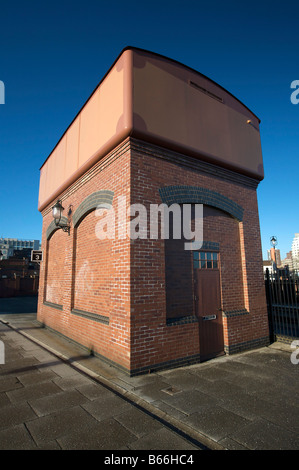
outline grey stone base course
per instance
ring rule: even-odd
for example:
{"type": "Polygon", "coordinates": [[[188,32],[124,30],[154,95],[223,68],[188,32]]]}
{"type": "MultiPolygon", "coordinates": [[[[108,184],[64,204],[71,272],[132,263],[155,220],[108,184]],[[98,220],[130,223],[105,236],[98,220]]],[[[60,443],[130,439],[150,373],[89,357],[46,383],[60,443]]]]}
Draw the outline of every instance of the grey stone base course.
{"type": "Polygon", "coordinates": [[[230,355],[252,349],[257,348],[268,346],[270,343],[269,337],[268,336],[260,338],[232,345],[224,345],[224,349],[225,353],[230,355]]]}

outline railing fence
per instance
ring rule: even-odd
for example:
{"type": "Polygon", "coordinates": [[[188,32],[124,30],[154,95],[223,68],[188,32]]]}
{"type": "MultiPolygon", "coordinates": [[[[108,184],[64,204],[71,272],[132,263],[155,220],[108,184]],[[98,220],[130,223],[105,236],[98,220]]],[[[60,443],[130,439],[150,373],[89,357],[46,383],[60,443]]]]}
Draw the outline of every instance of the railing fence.
{"type": "Polygon", "coordinates": [[[274,341],[278,339],[288,342],[299,337],[299,271],[290,271],[286,269],[270,272],[267,268],[265,275],[265,282],[267,302],[270,333],[270,340],[274,341]]]}

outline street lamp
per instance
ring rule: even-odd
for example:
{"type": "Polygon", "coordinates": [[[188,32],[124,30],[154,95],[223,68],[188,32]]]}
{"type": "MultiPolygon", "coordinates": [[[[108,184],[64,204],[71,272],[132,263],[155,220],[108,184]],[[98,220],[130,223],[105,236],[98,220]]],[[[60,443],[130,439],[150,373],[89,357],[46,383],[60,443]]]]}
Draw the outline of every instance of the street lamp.
{"type": "Polygon", "coordinates": [[[272,268],[273,272],[276,272],[277,270],[276,255],[275,251],[275,247],[277,244],[278,243],[277,238],[276,236],[272,236],[270,239],[270,244],[271,242],[272,247],[270,251],[271,255],[272,268]]]}
{"type": "Polygon", "coordinates": [[[65,223],[67,224],[61,222],[62,217],[62,213],[64,209],[62,205],[60,200],[57,200],[56,204],[52,207],[52,214],[54,219],[55,225],[59,228],[61,228],[64,232],[68,232],[68,235],[70,232],[70,225],[69,223],[65,223]]]}

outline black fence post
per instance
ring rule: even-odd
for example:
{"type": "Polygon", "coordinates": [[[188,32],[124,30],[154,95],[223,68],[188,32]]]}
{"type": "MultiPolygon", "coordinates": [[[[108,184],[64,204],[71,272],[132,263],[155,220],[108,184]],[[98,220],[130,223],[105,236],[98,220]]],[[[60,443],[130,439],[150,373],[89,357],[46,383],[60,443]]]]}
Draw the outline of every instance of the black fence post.
{"type": "Polygon", "coordinates": [[[272,300],[272,289],[269,271],[268,267],[266,270],[266,278],[265,282],[266,292],[267,307],[268,313],[269,333],[269,338],[271,343],[275,342],[275,338],[273,325],[273,321],[272,300]]]}

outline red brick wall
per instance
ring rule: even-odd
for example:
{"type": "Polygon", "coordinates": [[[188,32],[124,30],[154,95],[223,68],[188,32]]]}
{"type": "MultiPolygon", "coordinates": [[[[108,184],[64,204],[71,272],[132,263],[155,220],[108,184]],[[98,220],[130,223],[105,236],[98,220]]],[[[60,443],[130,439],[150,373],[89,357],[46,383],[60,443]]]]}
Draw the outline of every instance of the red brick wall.
{"type": "MultiPolygon", "coordinates": [[[[245,183],[245,179],[236,175],[232,179],[229,173],[224,177],[212,175],[205,171],[195,171],[165,157],[166,151],[151,146],[150,152],[154,157],[149,157],[149,148],[138,143],[132,152],[132,202],[145,203],[148,208],[150,203],[160,204],[159,187],[175,185],[186,185],[203,187],[217,192],[239,204],[244,210],[243,222],[239,222],[224,212],[214,208],[204,206],[204,240],[220,243],[220,264],[221,268],[222,300],[225,348],[228,353],[252,347],[256,344],[266,344],[268,335],[268,326],[262,266],[262,257],[258,213],[255,189],[245,183]]],[[[192,357],[200,352],[197,323],[166,326],[165,261],[164,242],[160,240],[147,242],[136,240],[132,247],[132,258],[134,262],[134,270],[131,274],[132,290],[132,304],[134,308],[132,314],[132,368],[142,368],[146,364],[158,364],[188,356],[192,357]]],[[[193,315],[190,304],[185,311],[181,310],[182,315],[193,315]]]]}
{"type": "MultiPolygon", "coordinates": [[[[130,240],[99,240],[96,235],[96,224],[100,219],[94,210],[86,216],[75,229],[71,223],[70,235],[58,229],[47,243],[46,231],[52,220],[51,205],[43,211],[43,225],[42,248],[48,259],[41,267],[38,311],[38,320],[48,326],[126,369],[130,369],[130,315],[130,240]],[[55,275],[55,284],[58,288],[59,296],[46,298],[44,291],[49,289],[45,285],[45,274],[47,270],[53,285],[55,275]],[[54,306],[44,303],[46,300],[63,305],[63,309],[59,310],[54,306]],[[92,318],[84,313],[98,315],[99,322],[92,318]],[[103,323],[101,316],[105,317],[103,323]]],[[[130,197],[129,179],[130,175],[130,163],[128,146],[121,146],[92,168],[79,180],[60,196],[66,215],[68,207],[72,206],[74,212],[82,202],[91,194],[102,189],[114,190],[113,208],[117,210],[117,197],[125,194],[129,205],[130,197]]]]}
{"type": "MultiPolygon", "coordinates": [[[[177,314],[166,310],[165,249],[164,240],[139,239],[135,240],[126,239],[100,240],[96,237],[95,227],[99,219],[94,211],[88,214],[75,229],[71,224],[70,235],[59,230],[47,241],[45,232],[52,220],[50,205],[43,212],[43,229],[42,248],[47,255],[41,268],[38,319],[50,327],[127,370],[135,373],[161,366],[166,366],[199,360],[200,350],[198,324],[192,320],[194,312],[192,304],[180,305],[178,311],[191,320],[184,324],[167,324],[167,318],[177,314]],[[49,288],[55,284],[59,293],[56,298],[49,288]],[[55,303],[64,306],[60,310],[43,301],[55,303]],[[45,274],[49,286],[45,287],[45,274]]],[[[117,216],[118,196],[127,196],[127,205],[140,202],[148,208],[151,203],[161,204],[159,188],[170,185],[186,185],[204,187],[215,191],[231,199],[244,208],[243,222],[239,222],[219,209],[204,208],[204,240],[213,241],[220,243],[220,253],[224,334],[226,351],[231,352],[258,344],[268,336],[268,327],[262,267],[262,261],[256,193],[253,182],[247,184],[248,179],[153,146],[129,139],[98,163],[60,196],[66,210],[71,204],[74,212],[86,197],[102,189],[114,190],[113,207],[117,216]]]]}
{"type": "Polygon", "coordinates": [[[63,292],[62,285],[64,281],[65,248],[66,240],[66,235],[60,230],[56,230],[48,241],[47,239],[46,258],[46,281],[44,293],[44,299],[49,302],[57,304],[62,304],[63,298],[63,292]]]}
{"type": "Polygon", "coordinates": [[[74,254],[74,281],[73,304],[74,308],[84,310],[106,316],[110,317],[110,294],[112,285],[113,273],[111,263],[112,256],[111,249],[111,240],[99,240],[95,235],[95,229],[98,219],[96,216],[96,211],[93,211],[85,217],[76,229],[76,240],[74,254]]]}

